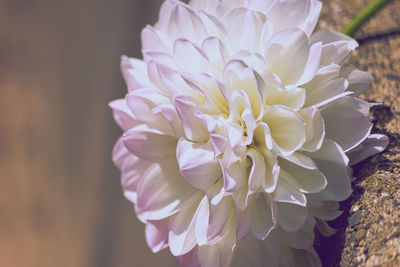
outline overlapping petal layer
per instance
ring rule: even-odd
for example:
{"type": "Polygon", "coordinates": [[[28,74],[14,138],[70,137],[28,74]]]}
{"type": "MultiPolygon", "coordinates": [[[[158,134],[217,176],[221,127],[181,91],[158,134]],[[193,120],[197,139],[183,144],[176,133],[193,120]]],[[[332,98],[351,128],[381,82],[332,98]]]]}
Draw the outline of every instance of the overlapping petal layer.
{"type": "Polygon", "coordinates": [[[312,246],[315,226],[324,234],[333,233],[325,221],[334,219],[340,214],[337,203],[347,198],[351,193],[349,160],[355,162],[380,151],[387,145],[386,137],[370,134],[369,109],[371,105],[355,97],[367,89],[372,78],[368,74],[339,64],[358,46],[355,41],[338,33],[327,31],[313,33],[322,4],[315,0],[192,0],[189,5],[175,0],[167,0],[161,8],[159,20],[155,27],[147,26],[142,33],[143,60],[122,57],[121,68],[129,90],[126,97],[110,103],[116,121],[124,132],[114,148],[113,159],[122,172],[122,184],[126,197],[135,204],[135,210],[140,220],[146,224],[146,240],[155,253],[168,247],[173,255],[178,257],[183,266],[320,266],[320,261],[312,246]]]}

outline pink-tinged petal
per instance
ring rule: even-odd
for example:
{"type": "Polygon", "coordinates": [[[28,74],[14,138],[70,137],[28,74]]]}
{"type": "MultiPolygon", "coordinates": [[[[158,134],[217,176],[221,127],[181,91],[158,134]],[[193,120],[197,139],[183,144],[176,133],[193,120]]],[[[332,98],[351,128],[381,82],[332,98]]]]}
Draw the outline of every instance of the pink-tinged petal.
{"type": "Polygon", "coordinates": [[[191,205],[188,205],[181,210],[178,213],[171,217],[169,225],[170,229],[169,234],[169,244],[171,252],[174,256],[179,256],[187,253],[195,247],[196,243],[195,225],[197,220],[198,214],[199,201],[197,201],[191,205]]]}
{"type": "Polygon", "coordinates": [[[168,122],[173,132],[172,136],[173,135],[179,138],[184,136],[184,133],[183,126],[176,111],[175,107],[171,104],[167,103],[168,104],[162,104],[155,107],[152,110],[154,114],[162,114],[162,115],[168,122]]]}
{"type": "Polygon", "coordinates": [[[333,200],[334,201],[342,201],[346,199],[351,195],[352,191],[348,165],[349,161],[342,148],[336,143],[326,138],[320,150],[306,154],[315,161],[319,169],[325,176],[328,182],[327,187],[322,191],[316,194],[311,194],[307,195],[311,198],[311,202],[325,201],[333,200]]]}
{"type": "Polygon", "coordinates": [[[296,232],[301,229],[306,221],[308,209],[304,206],[298,205],[294,203],[282,202],[277,202],[276,204],[277,208],[278,220],[279,225],[286,231],[291,233],[296,232]]]}
{"type": "Polygon", "coordinates": [[[210,205],[205,197],[206,201],[204,205],[199,213],[198,218],[196,224],[196,230],[197,242],[200,246],[205,245],[210,245],[217,244],[224,237],[231,226],[231,222],[236,215],[235,213],[234,204],[230,197],[226,197],[217,205],[210,205]]]}
{"type": "Polygon", "coordinates": [[[357,96],[371,88],[371,83],[373,79],[373,76],[367,72],[357,70],[354,66],[347,66],[342,69],[342,76],[346,77],[349,83],[349,87],[346,89],[349,91],[354,92],[353,96],[357,96]]]}
{"type": "Polygon", "coordinates": [[[252,162],[252,165],[250,169],[249,180],[249,189],[253,192],[255,192],[262,186],[266,176],[265,163],[265,161],[262,153],[256,148],[250,148],[247,152],[247,154],[250,158],[252,162]]]}
{"type": "Polygon", "coordinates": [[[250,209],[250,227],[252,232],[256,238],[262,240],[266,238],[270,232],[275,226],[276,222],[273,216],[272,208],[271,206],[272,204],[270,199],[268,199],[267,195],[263,193],[255,195],[251,204],[250,209]]]}
{"type": "Polygon", "coordinates": [[[278,161],[281,168],[280,173],[280,178],[284,178],[288,182],[297,188],[303,193],[314,193],[322,191],[327,185],[327,181],[323,173],[316,169],[305,168],[301,166],[305,162],[291,162],[282,158],[278,161]]]}
{"type": "Polygon", "coordinates": [[[145,62],[149,62],[153,61],[159,65],[170,68],[174,69],[174,70],[178,68],[177,64],[174,58],[167,52],[160,51],[154,50],[143,50],[142,53],[143,53],[143,57],[145,62]]]}
{"type": "Polygon", "coordinates": [[[174,43],[173,49],[173,53],[176,60],[181,71],[190,73],[195,75],[202,73],[210,73],[210,63],[205,53],[198,47],[189,41],[184,39],[177,39],[174,43]]]}
{"type": "Polygon", "coordinates": [[[261,36],[258,33],[262,32],[263,27],[265,20],[265,16],[261,13],[249,9],[243,8],[236,8],[227,14],[223,19],[224,24],[226,28],[232,44],[236,51],[243,50],[255,51],[258,50],[261,36]]]}
{"type": "Polygon", "coordinates": [[[158,29],[165,31],[167,30],[168,23],[171,17],[171,15],[174,9],[179,2],[175,0],[167,0],[165,1],[164,1],[160,8],[159,15],[159,19],[155,26],[158,29]]]}
{"type": "Polygon", "coordinates": [[[306,139],[305,126],[304,122],[300,116],[295,112],[283,106],[268,106],[265,110],[262,120],[268,125],[271,132],[272,137],[279,147],[282,154],[287,155],[291,154],[302,147],[306,139]]]}
{"type": "Polygon", "coordinates": [[[304,150],[310,152],[318,151],[321,147],[325,136],[325,125],[319,110],[317,107],[310,107],[300,111],[299,113],[302,117],[306,125],[306,141],[302,148],[304,150]]]}
{"type": "Polygon", "coordinates": [[[206,194],[209,201],[212,205],[217,205],[222,200],[225,195],[225,190],[223,186],[223,179],[219,179],[207,190],[206,194]]]}
{"type": "Polygon", "coordinates": [[[192,141],[199,141],[197,142],[205,141],[209,138],[209,134],[206,128],[200,115],[200,111],[198,106],[196,105],[185,96],[178,96],[174,98],[175,107],[179,117],[183,125],[184,131],[187,138],[192,141]]]}
{"type": "Polygon", "coordinates": [[[147,70],[149,79],[154,86],[154,90],[161,95],[163,95],[169,97],[170,95],[169,91],[168,90],[165,86],[160,74],[159,69],[157,64],[154,60],[150,60],[147,64],[147,70]]]}
{"type": "Polygon", "coordinates": [[[185,4],[181,2],[178,3],[172,11],[168,25],[168,36],[172,39],[184,38],[198,44],[202,42],[205,37],[207,36],[207,32],[201,19],[197,12],[185,4]]]}
{"type": "Polygon", "coordinates": [[[164,35],[155,28],[148,25],[142,30],[141,35],[142,49],[145,50],[155,50],[168,51],[168,46],[167,46],[169,43],[167,39],[164,35]]]}
{"type": "Polygon", "coordinates": [[[385,150],[389,143],[389,140],[387,136],[379,134],[371,134],[360,144],[352,149],[346,153],[350,160],[350,165],[353,165],[371,156],[379,153],[385,150]]]}
{"type": "Polygon", "coordinates": [[[138,124],[137,120],[136,122],[133,115],[127,104],[125,99],[119,99],[110,102],[109,105],[112,108],[113,112],[113,116],[115,121],[121,128],[124,132],[138,125],[138,124]]]}
{"type": "Polygon", "coordinates": [[[126,83],[128,87],[128,90],[134,90],[140,88],[149,86],[150,83],[148,78],[146,66],[142,60],[126,57],[128,56],[122,56],[121,59],[121,70],[126,83]]]}
{"type": "Polygon", "coordinates": [[[220,166],[218,162],[214,157],[214,153],[212,147],[210,143],[197,143],[191,142],[181,138],[178,143],[176,153],[178,162],[182,176],[188,183],[194,187],[199,189],[205,192],[213,185],[218,178],[222,177],[222,172],[220,166]]]}
{"type": "Polygon", "coordinates": [[[157,93],[151,89],[144,88],[142,89],[138,89],[127,94],[126,99],[127,104],[136,121],[139,123],[145,124],[152,128],[156,128],[165,133],[172,135],[173,133],[170,125],[161,112],[154,112],[155,108],[163,104],[167,104],[171,101],[168,98],[157,93]]]}
{"type": "Polygon", "coordinates": [[[307,202],[307,200],[305,196],[298,188],[287,181],[285,176],[280,176],[275,190],[272,195],[274,201],[279,202],[291,203],[297,205],[299,205],[305,207],[307,202]]]}
{"type": "Polygon", "coordinates": [[[154,161],[162,160],[166,158],[171,157],[175,158],[176,145],[178,140],[174,136],[167,135],[160,131],[155,129],[151,129],[144,125],[140,125],[125,133],[122,139],[125,146],[130,152],[139,157],[147,160],[154,161]]]}
{"type": "Polygon", "coordinates": [[[339,99],[324,107],[321,112],[323,118],[325,123],[326,133],[326,137],[333,140],[339,144],[343,149],[346,152],[360,144],[364,139],[368,137],[373,125],[369,119],[369,110],[372,105],[360,99],[348,96],[339,99]]]}
{"type": "Polygon", "coordinates": [[[198,255],[198,248],[200,247],[195,247],[194,249],[187,253],[183,255],[176,257],[180,260],[179,261],[181,267],[201,267],[198,255]]]}
{"type": "Polygon", "coordinates": [[[207,56],[211,64],[211,65],[215,67],[215,74],[217,77],[222,74],[225,62],[228,57],[228,53],[224,45],[218,38],[214,37],[208,37],[210,38],[205,39],[202,45],[202,49],[203,51],[207,56]]]}
{"type": "Polygon", "coordinates": [[[266,14],[267,16],[273,22],[275,32],[281,31],[286,29],[297,28],[305,21],[312,11],[312,5],[311,0],[287,0],[285,1],[274,1],[272,5],[268,10],[266,14]]]}
{"type": "Polygon", "coordinates": [[[140,180],[137,191],[137,200],[136,211],[140,220],[159,220],[164,219],[176,213],[186,206],[191,205],[201,196],[201,193],[187,184],[180,175],[177,163],[172,160],[166,160],[161,164],[155,163],[147,169],[140,180]]]}
{"type": "Polygon", "coordinates": [[[163,219],[165,220],[155,221],[147,221],[145,231],[146,241],[149,247],[152,249],[153,253],[156,253],[168,247],[168,234],[169,230],[168,223],[169,225],[168,219],[163,219]]]}
{"type": "Polygon", "coordinates": [[[284,85],[294,85],[298,83],[302,77],[308,62],[310,51],[310,46],[309,41],[304,32],[298,29],[291,29],[278,32],[271,37],[267,45],[265,52],[265,57],[268,63],[268,73],[274,73],[279,76],[284,85]],[[290,61],[290,65],[286,63],[290,61]]]}
{"type": "Polygon", "coordinates": [[[238,161],[227,168],[223,168],[224,187],[227,193],[228,192],[234,192],[241,188],[245,182],[245,180],[247,177],[247,171],[238,161]]]}
{"type": "Polygon", "coordinates": [[[321,61],[321,65],[327,65],[333,63],[339,64],[354,50],[358,47],[358,43],[353,39],[343,34],[337,32],[331,31],[319,31],[311,36],[311,43],[323,42],[323,48],[321,61]]]}
{"type": "Polygon", "coordinates": [[[190,0],[190,6],[191,6],[196,9],[201,10],[212,13],[214,12],[218,5],[218,1],[212,0],[190,0]]]}

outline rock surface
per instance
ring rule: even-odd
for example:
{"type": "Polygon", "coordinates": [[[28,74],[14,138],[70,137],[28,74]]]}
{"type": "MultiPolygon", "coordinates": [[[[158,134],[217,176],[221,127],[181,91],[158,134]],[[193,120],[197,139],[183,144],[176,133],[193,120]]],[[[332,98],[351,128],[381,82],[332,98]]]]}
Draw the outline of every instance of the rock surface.
{"type": "MultiPolygon", "coordinates": [[[[354,192],[350,199],[342,203],[343,215],[329,224],[338,229],[338,233],[330,238],[320,237],[316,246],[325,266],[331,267],[336,266],[400,266],[400,89],[399,85],[400,79],[400,1],[393,1],[357,33],[356,37],[360,44],[360,48],[347,60],[360,69],[369,71],[374,77],[372,88],[361,97],[369,101],[383,103],[372,109],[371,115],[375,124],[373,132],[386,134],[391,142],[385,151],[354,166],[354,177],[353,188],[354,192]]],[[[365,0],[337,0],[324,2],[323,14],[318,28],[339,30],[351,20],[360,9],[371,1],[365,0]]]]}

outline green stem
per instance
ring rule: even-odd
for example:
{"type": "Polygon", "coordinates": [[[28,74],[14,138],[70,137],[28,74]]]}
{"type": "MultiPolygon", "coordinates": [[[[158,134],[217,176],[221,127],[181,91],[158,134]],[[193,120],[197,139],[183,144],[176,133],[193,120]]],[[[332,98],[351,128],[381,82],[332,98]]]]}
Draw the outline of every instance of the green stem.
{"type": "Polygon", "coordinates": [[[380,10],[386,5],[394,0],[373,0],[372,2],[359,12],[355,18],[342,30],[342,33],[351,36],[363,25],[380,10]]]}

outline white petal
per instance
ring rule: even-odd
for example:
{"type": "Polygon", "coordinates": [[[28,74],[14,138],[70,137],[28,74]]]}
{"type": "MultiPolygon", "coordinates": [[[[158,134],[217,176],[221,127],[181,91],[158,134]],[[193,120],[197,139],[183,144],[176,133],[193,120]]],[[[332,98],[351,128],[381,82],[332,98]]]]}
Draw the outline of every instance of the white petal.
{"type": "Polygon", "coordinates": [[[127,104],[133,116],[138,123],[146,124],[150,127],[158,129],[161,131],[172,135],[172,130],[169,123],[162,114],[154,111],[154,107],[155,108],[160,105],[165,103],[169,103],[169,99],[155,92],[154,90],[150,89],[142,88],[144,89],[138,89],[127,94],[126,99],[127,104]]]}
{"type": "Polygon", "coordinates": [[[218,178],[222,177],[222,172],[220,166],[218,162],[214,157],[214,153],[210,143],[194,143],[181,138],[178,143],[177,148],[177,158],[181,173],[184,179],[191,185],[205,192],[209,189],[218,178]]]}
{"type": "Polygon", "coordinates": [[[198,47],[189,41],[184,39],[178,39],[174,42],[173,53],[175,58],[181,71],[190,73],[195,74],[206,73],[210,73],[210,63],[207,57],[203,51],[198,47]]]}
{"type": "Polygon", "coordinates": [[[270,231],[274,228],[275,224],[275,219],[272,214],[272,209],[270,201],[263,192],[255,196],[252,201],[250,214],[251,230],[255,237],[259,239],[265,239],[268,235],[270,231]]]}
{"type": "Polygon", "coordinates": [[[276,205],[277,205],[278,219],[279,224],[285,231],[293,233],[294,232],[298,231],[304,224],[306,220],[307,214],[307,208],[305,207],[290,203],[277,202],[276,205]]]}
{"type": "Polygon", "coordinates": [[[304,193],[314,193],[322,191],[327,185],[327,181],[323,173],[322,173],[317,169],[307,169],[300,166],[291,162],[284,160],[281,158],[279,162],[281,168],[280,173],[280,178],[284,177],[286,181],[290,183],[304,193]]]}
{"type": "Polygon", "coordinates": [[[310,81],[315,75],[319,69],[320,67],[321,58],[322,54],[322,43],[319,42],[314,44],[310,47],[310,51],[308,60],[303,74],[299,82],[297,83],[300,85],[304,84],[310,81]]]}
{"type": "Polygon", "coordinates": [[[299,27],[301,29],[308,35],[306,36],[310,36],[314,30],[316,25],[319,18],[320,13],[322,8],[322,3],[318,1],[314,1],[312,0],[312,5],[310,13],[308,15],[307,19],[304,20],[299,27]]]}
{"type": "Polygon", "coordinates": [[[145,231],[146,241],[149,247],[152,249],[153,253],[156,253],[160,251],[168,246],[168,229],[169,231],[168,223],[168,219],[163,219],[165,220],[155,221],[147,221],[145,231]]]}
{"type": "Polygon", "coordinates": [[[200,192],[186,184],[182,177],[180,177],[179,170],[177,163],[172,160],[167,160],[162,165],[158,164],[154,164],[146,170],[139,183],[137,192],[138,194],[136,207],[138,216],[141,220],[158,220],[166,218],[176,213],[181,209],[199,198],[200,192]]]}
{"type": "Polygon", "coordinates": [[[273,196],[273,200],[279,202],[291,203],[297,205],[304,206],[305,208],[306,204],[306,200],[307,201],[305,196],[298,188],[294,186],[286,180],[284,176],[280,176],[278,182],[277,186],[275,190],[272,195],[273,196]]]}
{"type": "Polygon", "coordinates": [[[240,90],[246,93],[250,102],[255,118],[257,118],[261,112],[261,108],[263,101],[265,98],[265,85],[264,85],[261,77],[254,71],[246,66],[243,62],[236,60],[229,62],[225,67],[223,76],[226,85],[228,85],[229,92],[225,93],[225,98],[230,99],[234,91],[240,90]]]}
{"type": "Polygon", "coordinates": [[[185,96],[178,96],[174,98],[175,107],[180,118],[182,122],[185,134],[188,139],[194,141],[204,141],[208,139],[209,135],[207,130],[201,117],[199,113],[198,106],[196,105],[185,96]]]}
{"type": "Polygon", "coordinates": [[[151,161],[157,160],[161,160],[167,157],[171,157],[175,158],[175,153],[176,149],[177,139],[158,130],[148,128],[146,125],[142,124],[125,133],[123,137],[123,142],[127,149],[132,153],[142,158],[147,159],[151,161]]]}
{"type": "Polygon", "coordinates": [[[258,50],[258,46],[260,42],[260,36],[258,33],[262,32],[263,27],[265,20],[264,14],[244,8],[235,8],[223,18],[223,22],[227,30],[229,36],[231,40],[232,45],[237,51],[242,50],[246,50],[253,51],[258,50]]]}
{"type": "Polygon", "coordinates": [[[215,73],[214,73],[217,77],[221,75],[222,74],[225,62],[228,56],[227,51],[224,45],[218,38],[214,37],[210,37],[205,40],[204,41],[202,45],[202,49],[207,56],[211,63],[215,68],[215,73]]]}
{"type": "Polygon", "coordinates": [[[291,28],[295,28],[299,27],[304,20],[308,17],[312,9],[312,5],[310,0],[289,0],[285,1],[274,1],[271,8],[267,12],[267,17],[272,20],[274,27],[275,32],[291,28]]]}
{"type": "Polygon", "coordinates": [[[142,60],[135,59],[133,58],[129,58],[126,56],[122,56],[121,59],[121,70],[128,88],[128,90],[134,90],[138,88],[145,87],[147,87],[150,83],[147,75],[147,71],[146,66],[142,60]]]}
{"type": "Polygon", "coordinates": [[[304,32],[298,29],[291,29],[278,32],[271,37],[265,51],[265,57],[268,63],[268,72],[273,73],[280,77],[281,81],[286,85],[291,84],[297,84],[303,75],[309,58],[310,46],[308,39],[304,32]]]}
{"type": "Polygon", "coordinates": [[[181,210],[171,218],[169,225],[170,229],[169,234],[169,244],[171,252],[174,256],[177,256],[185,254],[192,250],[196,244],[195,224],[197,219],[198,209],[199,206],[197,202],[187,206],[181,210]]]}
{"type": "Polygon", "coordinates": [[[278,145],[282,154],[289,155],[303,146],[306,138],[305,133],[305,126],[304,122],[300,116],[295,112],[283,106],[270,106],[265,109],[263,117],[263,121],[268,124],[272,136],[274,140],[278,145]]]}
{"type": "Polygon", "coordinates": [[[321,114],[325,123],[326,137],[335,141],[342,147],[345,152],[355,147],[368,137],[373,126],[369,119],[369,110],[372,105],[360,99],[348,96],[345,96],[326,106],[322,109],[321,114]]]}
{"type": "Polygon", "coordinates": [[[168,36],[173,39],[184,38],[195,43],[199,44],[207,36],[207,32],[201,19],[195,10],[186,5],[181,2],[179,2],[172,11],[170,19],[168,23],[168,36]]]}
{"type": "Polygon", "coordinates": [[[325,201],[331,200],[338,201],[342,201],[346,199],[350,196],[352,192],[350,179],[348,169],[348,165],[349,161],[342,148],[336,143],[328,139],[325,139],[324,143],[319,151],[311,153],[307,153],[316,163],[320,171],[324,174],[327,179],[328,183],[326,188],[319,193],[315,194],[310,194],[308,195],[316,200],[321,199],[325,201]]]}
{"type": "Polygon", "coordinates": [[[264,158],[262,154],[258,149],[254,148],[250,148],[247,152],[247,155],[251,158],[252,162],[252,165],[250,170],[249,179],[249,188],[252,192],[256,192],[263,184],[264,179],[265,180],[266,176],[265,163],[264,158]]]}
{"type": "Polygon", "coordinates": [[[168,51],[168,42],[160,32],[156,29],[148,25],[142,30],[141,34],[142,48],[144,50],[155,50],[168,51]]]}
{"type": "Polygon", "coordinates": [[[313,152],[319,150],[322,145],[325,135],[325,125],[320,113],[319,109],[316,107],[310,107],[300,111],[299,113],[302,117],[306,125],[306,141],[302,148],[302,149],[306,151],[313,152]]]}
{"type": "Polygon", "coordinates": [[[389,143],[389,140],[387,136],[378,134],[371,134],[360,144],[346,153],[350,160],[350,165],[353,165],[369,157],[370,156],[377,154],[385,150],[389,143]]]}
{"type": "Polygon", "coordinates": [[[349,83],[349,88],[348,86],[347,90],[355,93],[354,96],[357,96],[371,88],[371,83],[373,79],[373,76],[367,72],[357,70],[352,66],[348,66],[342,69],[342,76],[346,77],[349,83]]]}
{"type": "Polygon", "coordinates": [[[109,106],[112,108],[113,112],[113,116],[115,121],[121,128],[124,132],[138,125],[138,122],[136,122],[132,113],[127,104],[125,99],[120,99],[109,102],[109,106]]]}
{"type": "Polygon", "coordinates": [[[358,47],[358,43],[353,39],[347,36],[337,32],[333,31],[319,31],[311,36],[311,43],[323,42],[323,48],[321,61],[321,65],[327,65],[333,63],[340,63],[354,50],[358,47]]]}
{"type": "Polygon", "coordinates": [[[273,74],[267,73],[263,77],[266,87],[266,92],[265,103],[269,105],[282,105],[288,107],[297,111],[298,110],[303,107],[306,97],[306,93],[304,89],[300,88],[292,88],[288,89],[282,84],[277,76],[273,74]]]}
{"type": "Polygon", "coordinates": [[[340,66],[333,64],[320,69],[316,76],[308,83],[303,86],[306,89],[307,95],[305,106],[320,105],[320,103],[330,99],[334,99],[336,95],[337,96],[343,93],[347,89],[348,85],[348,81],[344,78],[340,77],[340,66]]]}

